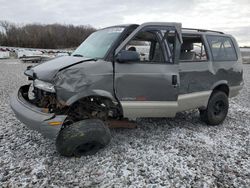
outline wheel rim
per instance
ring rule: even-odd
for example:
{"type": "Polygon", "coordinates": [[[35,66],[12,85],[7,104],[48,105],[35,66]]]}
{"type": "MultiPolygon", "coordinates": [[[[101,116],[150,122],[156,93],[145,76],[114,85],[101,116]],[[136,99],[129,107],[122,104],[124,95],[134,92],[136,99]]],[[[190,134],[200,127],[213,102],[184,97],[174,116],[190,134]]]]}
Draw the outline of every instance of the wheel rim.
{"type": "Polygon", "coordinates": [[[226,106],[224,102],[220,100],[221,101],[217,101],[214,105],[213,110],[214,115],[217,116],[221,115],[221,112],[222,114],[225,110],[225,106],[226,106]]]}

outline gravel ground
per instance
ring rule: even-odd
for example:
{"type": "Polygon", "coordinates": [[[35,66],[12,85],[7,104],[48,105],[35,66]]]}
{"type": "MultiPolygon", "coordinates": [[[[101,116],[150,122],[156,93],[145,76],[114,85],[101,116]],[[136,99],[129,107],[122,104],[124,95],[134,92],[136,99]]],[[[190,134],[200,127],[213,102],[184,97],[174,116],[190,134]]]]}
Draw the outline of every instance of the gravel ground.
{"type": "Polygon", "coordinates": [[[9,106],[9,95],[22,84],[27,83],[26,78],[22,73],[28,64],[17,63],[13,61],[0,61],[0,168],[0,187],[48,187],[52,186],[65,187],[144,187],[250,187],[250,181],[250,87],[250,65],[244,65],[245,86],[240,95],[230,101],[230,110],[227,118],[222,125],[213,127],[206,125],[200,121],[197,110],[178,114],[175,119],[138,119],[139,128],[132,130],[112,130],[112,140],[111,144],[93,156],[89,156],[78,158],[66,158],[59,155],[56,151],[53,141],[45,139],[39,134],[28,129],[16,119],[9,106]]]}

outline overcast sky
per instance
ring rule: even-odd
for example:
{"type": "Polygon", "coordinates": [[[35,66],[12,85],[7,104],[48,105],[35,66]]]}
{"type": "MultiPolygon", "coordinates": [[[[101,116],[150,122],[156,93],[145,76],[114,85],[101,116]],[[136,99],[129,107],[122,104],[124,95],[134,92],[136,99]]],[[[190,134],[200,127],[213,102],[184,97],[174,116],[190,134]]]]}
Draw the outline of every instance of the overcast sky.
{"type": "Polygon", "coordinates": [[[91,25],[98,28],[124,23],[141,23],[151,21],[176,22],[182,22],[183,27],[190,27],[220,30],[234,35],[237,39],[241,46],[246,45],[250,45],[250,0],[124,0],[120,1],[116,0],[48,0],[0,0],[0,20],[5,20],[17,23],[56,23],[80,25],[91,25]]]}

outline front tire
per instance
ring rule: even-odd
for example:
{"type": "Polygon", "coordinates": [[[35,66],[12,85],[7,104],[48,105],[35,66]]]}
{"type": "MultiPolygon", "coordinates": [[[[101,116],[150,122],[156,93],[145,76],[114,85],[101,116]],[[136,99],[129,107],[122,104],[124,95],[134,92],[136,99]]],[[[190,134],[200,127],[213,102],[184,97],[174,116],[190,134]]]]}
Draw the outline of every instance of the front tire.
{"type": "Polygon", "coordinates": [[[79,157],[83,155],[92,155],[96,153],[99,149],[104,147],[110,142],[111,138],[110,132],[109,130],[101,120],[95,119],[86,119],[88,120],[83,120],[72,124],[67,126],[61,130],[56,140],[56,146],[57,150],[61,155],[69,157],[74,156],[79,157]]]}
{"type": "Polygon", "coordinates": [[[204,110],[199,109],[200,113],[200,119],[209,125],[217,125],[222,123],[226,117],[227,115],[229,106],[228,97],[225,92],[220,91],[216,91],[214,92],[213,92],[208,102],[207,108],[204,110]]]}

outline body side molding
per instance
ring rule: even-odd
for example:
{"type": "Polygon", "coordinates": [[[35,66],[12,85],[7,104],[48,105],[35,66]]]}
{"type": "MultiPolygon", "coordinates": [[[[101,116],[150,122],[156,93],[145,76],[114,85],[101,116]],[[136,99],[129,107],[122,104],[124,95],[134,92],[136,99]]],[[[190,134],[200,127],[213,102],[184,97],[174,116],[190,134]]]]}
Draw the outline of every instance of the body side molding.
{"type": "Polygon", "coordinates": [[[208,91],[206,91],[191,93],[180,95],[178,97],[178,101],[121,101],[122,109],[123,107],[124,117],[130,118],[145,117],[175,117],[176,113],[179,112],[195,108],[206,108],[209,98],[212,92],[212,90],[208,91]]]}

